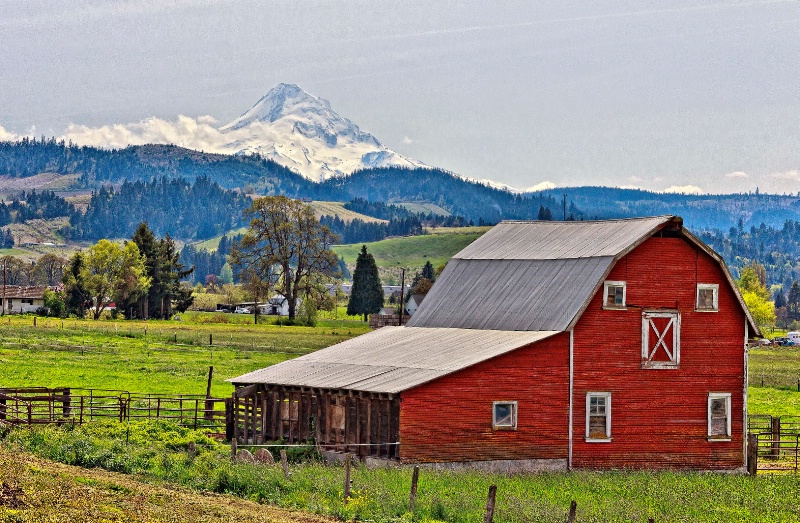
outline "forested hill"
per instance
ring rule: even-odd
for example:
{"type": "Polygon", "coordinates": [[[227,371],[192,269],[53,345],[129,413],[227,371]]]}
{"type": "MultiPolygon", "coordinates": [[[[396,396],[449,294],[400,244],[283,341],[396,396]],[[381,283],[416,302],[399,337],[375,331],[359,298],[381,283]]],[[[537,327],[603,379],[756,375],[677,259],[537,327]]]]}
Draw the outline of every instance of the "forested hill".
{"type": "Polygon", "coordinates": [[[786,220],[800,220],[800,199],[797,195],[739,194],[707,195],[692,195],[668,193],[658,193],[640,190],[599,187],[574,187],[548,190],[544,194],[558,198],[564,195],[590,217],[603,219],[672,214],[681,216],[686,226],[694,230],[716,229],[727,232],[731,226],[736,226],[741,218],[744,228],[760,227],[762,223],[768,226],[781,228],[786,220]]]}
{"type": "MultiPolygon", "coordinates": [[[[78,175],[78,188],[97,190],[109,183],[119,185],[124,182],[149,181],[164,178],[180,178],[191,181],[202,177],[227,189],[242,188],[249,192],[268,195],[279,194],[295,198],[305,197],[317,200],[348,201],[358,198],[380,201],[435,203],[467,221],[493,223],[503,219],[521,219],[536,218],[541,207],[550,208],[556,216],[561,201],[547,195],[539,194],[523,196],[462,179],[450,173],[436,169],[379,168],[360,171],[348,176],[329,180],[320,184],[308,180],[275,162],[255,156],[231,156],[203,153],[169,145],[148,145],[109,150],[67,144],[50,139],[35,140],[25,139],[19,142],[0,142],[0,176],[21,178],[43,173],[78,175]]],[[[577,219],[581,216],[578,209],[570,208],[577,219]]]]}

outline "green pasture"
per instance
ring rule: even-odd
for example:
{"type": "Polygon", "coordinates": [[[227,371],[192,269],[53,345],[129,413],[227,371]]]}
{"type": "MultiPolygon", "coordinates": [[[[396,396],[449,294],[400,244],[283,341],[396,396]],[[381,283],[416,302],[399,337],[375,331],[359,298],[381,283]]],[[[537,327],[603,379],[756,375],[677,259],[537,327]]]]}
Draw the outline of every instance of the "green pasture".
{"type": "Polygon", "coordinates": [[[226,379],[328,346],[365,332],[369,329],[364,321],[320,320],[316,327],[275,325],[271,320],[253,326],[253,316],[216,313],[181,314],[181,321],[103,321],[44,318],[36,318],[36,328],[33,316],[7,316],[0,319],[0,387],[27,387],[34,386],[115,389],[146,393],[200,394],[205,392],[208,367],[214,366],[212,393],[217,396],[228,397],[233,389],[226,379]]]}
{"type": "MultiPolygon", "coordinates": [[[[379,268],[389,269],[402,267],[420,269],[428,260],[436,267],[445,263],[455,254],[471,243],[487,231],[490,227],[464,227],[462,228],[437,228],[424,235],[399,238],[391,238],[367,244],[367,249],[374,257],[379,268]]],[[[352,244],[336,246],[332,248],[340,258],[344,258],[347,264],[354,265],[362,244],[352,244]]]]}

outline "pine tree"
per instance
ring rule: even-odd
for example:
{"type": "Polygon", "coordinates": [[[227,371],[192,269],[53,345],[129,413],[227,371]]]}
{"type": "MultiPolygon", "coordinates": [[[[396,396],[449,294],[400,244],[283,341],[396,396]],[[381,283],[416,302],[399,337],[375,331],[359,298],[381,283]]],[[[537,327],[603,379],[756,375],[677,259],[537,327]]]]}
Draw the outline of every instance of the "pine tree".
{"type": "Polygon", "coordinates": [[[794,281],[790,289],[786,305],[787,309],[788,317],[790,321],[800,320],[800,284],[798,281],[794,281]]]}
{"type": "Polygon", "coordinates": [[[430,261],[426,261],[421,273],[422,277],[432,281],[435,279],[434,269],[430,261]]]}
{"type": "Polygon", "coordinates": [[[363,314],[366,322],[370,313],[379,313],[383,305],[384,297],[376,263],[373,256],[367,252],[366,245],[362,245],[362,249],[358,256],[353,274],[353,284],[347,310],[348,315],[363,314]]]}

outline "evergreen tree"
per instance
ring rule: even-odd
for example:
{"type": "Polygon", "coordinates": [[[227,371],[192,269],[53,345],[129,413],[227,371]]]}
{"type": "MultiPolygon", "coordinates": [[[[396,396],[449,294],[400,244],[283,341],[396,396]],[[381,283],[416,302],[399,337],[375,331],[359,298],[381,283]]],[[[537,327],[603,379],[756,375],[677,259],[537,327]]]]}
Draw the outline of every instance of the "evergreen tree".
{"type": "Polygon", "coordinates": [[[83,253],[77,252],[71,258],[67,269],[63,277],[65,300],[66,309],[68,314],[74,314],[81,318],[85,317],[85,311],[91,304],[89,293],[85,285],[82,275],[85,262],[83,253]]]}
{"type": "Polygon", "coordinates": [[[362,314],[366,322],[369,314],[380,312],[383,305],[384,297],[376,263],[373,256],[367,252],[366,245],[362,245],[362,249],[358,256],[353,274],[353,283],[347,309],[347,315],[353,315],[362,314]]]}
{"type": "Polygon", "coordinates": [[[781,288],[775,290],[773,297],[776,309],[778,308],[785,307],[787,303],[786,297],[783,293],[781,288]]]}
{"type": "Polygon", "coordinates": [[[426,261],[421,273],[422,277],[429,280],[434,281],[435,279],[434,269],[430,261],[426,261]]]}
{"type": "Polygon", "coordinates": [[[786,304],[788,320],[791,321],[800,320],[800,284],[798,281],[794,281],[791,286],[786,304]]]}

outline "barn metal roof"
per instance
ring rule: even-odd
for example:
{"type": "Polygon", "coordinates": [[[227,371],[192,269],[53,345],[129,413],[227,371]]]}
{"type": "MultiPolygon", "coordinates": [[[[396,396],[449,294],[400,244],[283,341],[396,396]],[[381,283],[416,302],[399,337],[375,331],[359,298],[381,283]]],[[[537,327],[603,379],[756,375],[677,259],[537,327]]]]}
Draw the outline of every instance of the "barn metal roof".
{"type": "Polygon", "coordinates": [[[755,333],[759,333],[721,257],[682,227],[682,218],[666,215],[656,217],[595,221],[503,221],[454,256],[408,323],[408,327],[452,327],[470,329],[565,331],[573,326],[612,268],[615,262],[657,232],[668,226],[705,251],[720,263],[755,333]]]}
{"type": "Polygon", "coordinates": [[[651,234],[671,220],[674,216],[659,216],[644,218],[596,221],[503,221],[455,255],[453,259],[516,260],[557,260],[596,257],[614,257],[642,238],[651,234]]]}
{"type": "Polygon", "coordinates": [[[452,327],[468,329],[484,329],[518,331],[567,330],[574,317],[581,309],[587,297],[593,295],[598,282],[602,280],[614,261],[611,256],[553,261],[507,259],[497,260],[475,259],[452,259],[415,313],[407,325],[418,327],[452,327]]]}
{"type": "Polygon", "coordinates": [[[386,393],[397,393],[552,336],[556,331],[507,331],[446,328],[385,327],[318,351],[228,380],[235,384],[248,384],[259,383],[386,393]]]}

